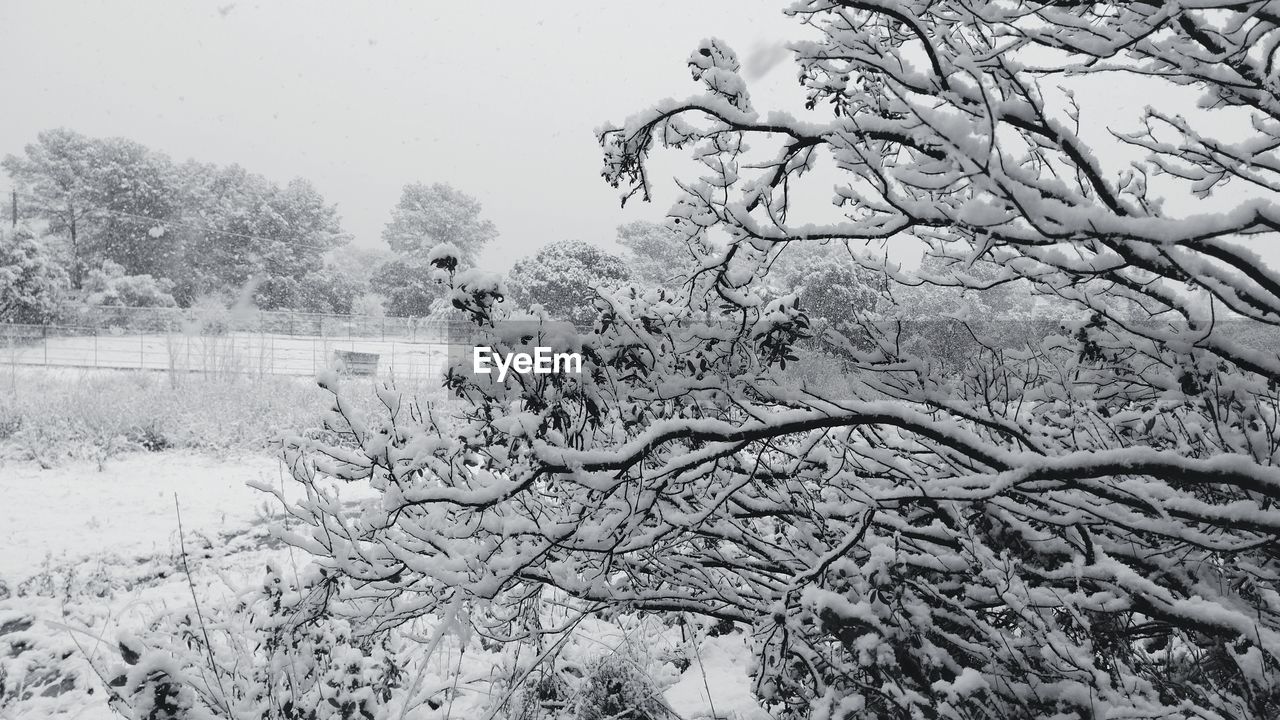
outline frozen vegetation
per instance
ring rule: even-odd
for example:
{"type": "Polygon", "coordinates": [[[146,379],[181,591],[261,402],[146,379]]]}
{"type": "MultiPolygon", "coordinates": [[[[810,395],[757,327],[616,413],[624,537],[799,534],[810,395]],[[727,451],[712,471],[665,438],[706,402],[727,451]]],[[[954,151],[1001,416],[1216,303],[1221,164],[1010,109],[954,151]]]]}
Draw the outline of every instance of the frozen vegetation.
{"type": "Polygon", "coordinates": [[[533,344],[581,354],[581,374],[478,374],[454,364],[426,388],[318,372],[317,387],[257,374],[82,377],[10,382],[4,483],[20,501],[3,532],[20,551],[0,601],[0,712],[21,717],[115,713],[136,720],[429,720],[615,720],[1094,719],[1238,720],[1280,716],[1280,276],[1258,251],[1280,235],[1280,90],[1273,56],[1280,45],[1280,3],[794,1],[785,10],[799,26],[787,49],[806,101],[796,108],[758,107],[737,54],[722,39],[703,39],[685,59],[695,89],[598,128],[603,178],[628,201],[649,201],[666,176],[653,159],[665,152],[700,164],[677,180],[667,223],[620,227],[620,256],[576,240],[554,241],[504,275],[476,262],[496,233],[475,200],[444,184],[407,184],[383,236],[395,257],[360,278],[292,249],[303,240],[333,250],[342,238],[335,212],[303,181],[281,187],[238,169],[179,165],[130,145],[53,132],[6,166],[32,197],[46,199],[45,230],[69,242],[66,268],[38,233],[9,231],[0,259],[4,312],[47,317],[68,285],[102,300],[130,295],[160,306],[192,304],[211,287],[241,288],[241,305],[353,302],[349,279],[404,315],[440,313],[471,325],[468,340],[506,356],[533,344]],[[182,229],[185,247],[201,247],[193,216],[221,221],[241,238],[174,272],[135,243],[95,243],[82,200],[103,187],[48,183],[50,147],[84,147],[98,182],[138,157],[181,192],[144,244],[182,229]],[[245,258],[275,257],[285,269],[270,278],[246,277],[245,258]],[[121,271],[98,256],[123,246],[142,253],[121,271]],[[1110,86],[1161,102],[1116,104],[1110,86]],[[923,253],[918,265],[897,262],[904,244],[923,253]]]}

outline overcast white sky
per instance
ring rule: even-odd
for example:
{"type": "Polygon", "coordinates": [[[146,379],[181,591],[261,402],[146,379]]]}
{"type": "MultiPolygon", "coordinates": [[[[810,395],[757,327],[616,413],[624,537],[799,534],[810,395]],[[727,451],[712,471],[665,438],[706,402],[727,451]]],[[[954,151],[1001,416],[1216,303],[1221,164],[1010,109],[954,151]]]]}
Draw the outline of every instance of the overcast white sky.
{"type": "MultiPolygon", "coordinates": [[[[592,130],[664,98],[696,92],[684,61],[701,38],[723,37],[748,63],[766,57],[783,60],[777,48],[805,32],[781,13],[786,0],[647,0],[641,3],[502,0],[487,2],[194,2],[189,0],[28,2],[0,0],[0,98],[0,155],[18,152],[43,129],[64,126],[91,136],[125,136],[182,159],[239,164],[281,182],[301,175],[339,206],[346,228],[363,244],[375,245],[405,182],[449,182],[480,199],[502,235],[481,260],[499,270],[557,238],[610,244],[621,221],[662,217],[675,194],[661,175],[683,170],[673,154],[654,176],[662,190],[653,204],[618,207],[617,193],[599,178],[600,155],[592,130]]],[[[1112,81],[1091,90],[1085,124],[1096,129],[1099,141],[1109,137],[1098,113],[1113,113],[1121,129],[1131,129],[1142,104],[1169,101],[1112,81]]],[[[790,64],[783,62],[751,84],[756,107],[798,110],[803,99],[790,64]]],[[[1258,247],[1273,266],[1280,266],[1280,248],[1258,247]]],[[[830,187],[817,182],[816,199],[830,198],[830,187]]]]}
{"type": "MultiPolygon", "coordinates": [[[[503,235],[486,258],[500,269],[552,239],[610,240],[621,221],[661,217],[675,194],[620,211],[616,193],[599,178],[600,154],[591,131],[608,120],[617,122],[661,98],[695,92],[684,61],[702,37],[726,38],[741,54],[795,31],[781,0],[647,0],[641,3],[529,1],[465,2],[32,2],[0,0],[0,67],[5,68],[0,116],[0,155],[18,152],[42,130],[62,125],[91,136],[125,136],[182,159],[239,164],[278,181],[304,176],[340,207],[345,227],[364,243],[375,243],[405,182],[448,182],[480,199],[503,235]]],[[[764,84],[799,98],[792,72],[784,66],[771,73],[764,84]]]]}

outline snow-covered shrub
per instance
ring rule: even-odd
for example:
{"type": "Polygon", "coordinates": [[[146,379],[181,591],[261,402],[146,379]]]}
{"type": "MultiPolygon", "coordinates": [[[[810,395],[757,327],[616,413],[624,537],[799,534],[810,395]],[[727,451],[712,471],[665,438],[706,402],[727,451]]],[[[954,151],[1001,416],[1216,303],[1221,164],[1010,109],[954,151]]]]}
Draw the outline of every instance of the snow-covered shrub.
{"type": "Polygon", "coordinates": [[[67,275],[56,261],[46,242],[38,239],[24,227],[14,230],[0,229],[0,322],[35,324],[46,323],[56,318],[59,310],[61,298],[67,287],[67,275]]]}
{"type": "Polygon", "coordinates": [[[12,404],[8,402],[0,401],[0,443],[11,439],[21,430],[23,423],[23,417],[12,404]]]}
{"type": "Polygon", "coordinates": [[[509,291],[501,274],[472,268],[450,275],[450,289],[448,296],[451,306],[462,313],[468,318],[481,321],[489,317],[495,305],[503,302],[509,291]]]}
{"type": "Polygon", "coordinates": [[[534,257],[521,259],[511,269],[507,282],[512,302],[523,307],[539,304],[555,319],[572,321],[577,324],[590,324],[596,313],[594,301],[597,286],[614,287],[626,281],[629,275],[629,269],[623,260],[595,246],[579,241],[561,241],[552,243],[541,249],[534,257]]]}
{"type": "Polygon", "coordinates": [[[466,257],[462,251],[452,242],[443,242],[432,247],[427,254],[427,265],[440,269],[447,273],[452,273],[459,269],[466,257]]]}
{"type": "MultiPolygon", "coordinates": [[[[258,378],[187,375],[175,381],[163,374],[122,371],[108,374],[88,373],[81,376],[49,373],[34,369],[16,373],[18,392],[9,392],[9,382],[0,383],[0,459],[33,460],[50,467],[72,460],[106,461],[122,451],[184,449],[218,452],[265,449],[283,427],[292,431],[322,428],[328,408],[326,397],[309,383],[293,378],[270,376],[258,378]]],[[[372,405],[376,397],[363,402],[372,405]]]]}
{"type": "Polygon", "coordinates": [[[429,316],[447,291],[447,286],[440,283],[434,276],[433,267],[417,259],[397,259],[382,263],[369,279],[372,290],[385,299],[385,308],[390,315],[400,317],[424,317],[429,316]]]}
{"type": "Polygon", "coordinates": [[[155,619],[145,633],[120,637],[117,658],[101,671],[115,691],[112,704],[123,716],[140,720],[172,720],[274,718],[285,720],[390,720],[401,716],[402,709],[439,702],[438,698],[410,697],[422,689],[411,686],[414,661],[400,651],[404,644],[397,631],[359,635],[345,619],[306,608],[315,603],[316,575],[308,576],[300,587],[273,565],[267,565],[260,587],[243,589],[234,604],[174,609],[155,619]]]}
{"type": "Polygon", "coordinates": [[[196,299],[186,310],[183,331],[190,335],[222,335],[230,331],[233,322],[231,306],[227,299],[217,294],[207,294],[196,299]]]}
{"type": "Polygon", "coordinates": [[[606,654],[599,657],[589,664],[575,701],[575,720],[608,720],[613,718],[631,720],[658,720],[668,714],[653,682],[634,659],[621,654],[606,654]]]}
{"type": "Polygon", "coordinates": [[[525,678],[523,685],[508,701],[506,707],[501,709],[500,717],[504,720],[549,720],[563,716],[565,712],[574,706],[574,693],[568,682],[553,669],[535,671],[532,677],[525,678]]]}
{"type": "Polygon", "coordinates": [[[86,667],[75,658],[76,648],[74,641],[63,634],[48,633],[42,626],[44,622],[31,614],[13,608],[12,603],[0,608],[0,717],[16,717],[19,707],[29,713],[50,711],[58,705],[60,697],[68,693],[83,692],[96,682],[86,667]]]}
{"type": "Polygon", "coordinates": [[[365,287],[362,281],[341,268],[331,265],[326,266],[298,277],[284,276],[269,276],[257,285],[253,294],[254,306],[263,310],[289,310],[318,313],[350,314],[355,300],[365,287]]]}
{"type": "Polygon", "coordinates": [[[173,656],[162,653],[145,652],[139,644],[122,641],[120,645],[121,656],[128,667],[127,673],[109,683],[119,688],[115,690],[114,707],[128,720],[196,720],[210,716],[198,707],[195,694],[185,680],[180,662],[173,656]]]}
{"type": "Polygon", "coordinates": [[[84,282],[83,288],[86,293],[86,301],[89,305],[103,307],[147,308],[152,307],[176,307],[176,302],[172,295],[173,282],[148,275],[128,275],[123,266],[106,259],[100,268],[90,270],[84,282]]]}
{"type": "Polygon", "coordinates": [[[375,293],[363,293],[356,296],[352,302],[351,309],[351,313],[355,315],[380,318],[387,315],[385,298],[375,293]]]}

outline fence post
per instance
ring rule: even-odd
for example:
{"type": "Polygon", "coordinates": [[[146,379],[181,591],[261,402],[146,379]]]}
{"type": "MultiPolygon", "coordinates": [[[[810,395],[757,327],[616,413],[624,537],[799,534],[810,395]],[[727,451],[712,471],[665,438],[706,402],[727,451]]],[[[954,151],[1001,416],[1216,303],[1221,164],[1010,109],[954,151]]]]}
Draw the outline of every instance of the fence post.
{"type": "Polygon", "coordinates": [[[43,364],[48,367],[48,326],[47,323],[42,325],[42,337],[43,359],[43,364]]]}
{"type": "Polygon", "coordinates": [[[92,328],[93,336],[93,364],[96,369],[98,366],[98,331],[96,327],[92,328]]]}
{"type": "Polygon", "coordinates": [[[140,348],[139,365],[139,369],[145,369],[145,342],[146,334],[141,332],[139,334],[139,350],[140,348]]]}

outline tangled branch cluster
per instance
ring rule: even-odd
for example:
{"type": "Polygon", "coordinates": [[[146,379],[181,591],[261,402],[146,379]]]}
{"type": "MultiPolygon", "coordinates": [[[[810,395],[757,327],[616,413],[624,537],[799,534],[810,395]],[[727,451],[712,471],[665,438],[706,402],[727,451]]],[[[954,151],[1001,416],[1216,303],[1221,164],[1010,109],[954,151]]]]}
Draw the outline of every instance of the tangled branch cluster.
{"type": "MultiPolygon", "coordinates": [[[[685,185],[672,217],[704,261],[682,291],[621,292],[601,297],[593,333],[534,339],[581,350],[590,366],[582,376],[513,376],[503,385],[450,375],[465,416],[451,422],[384,392],[385,421],[365,426],[337,400],[347,443],[293,442],[285,453],[310,496],[292,509],[311,529],[291,539],[326,565],[333,599],[387,628],[464,600],[484,604],[484,632],[509,641],[546,631],[517,622],[531,587],[549,585],[593,605],[692,614],[748,625],[757,647],[756,692],[793,718],[1038,717],[1246,718],[1280,714],[1280,509],[1280,356],[1238,330],[1280,326],[1280,278],[1246,247],[1249,238],[1276,238],[1280,118],[1273,54],[1280,37],[1280,3],[1077,3],[803,0],[790,9],[817,37],[792,46],[809,99],[805,116],[754,111],[732,50],[708,40],[689,59],[700,95],[663,103],[601,133],[607,181],[647,198],[646,160],[657,146],[684,148],[706,164],[708,176],[685,185]],[[771,298],[758,281],[790,243],[833,242],[894,282],[989,288],[1020,281],[1088,312],[1024,344],[983,343],[964,367],[941,369],[903,342],[903,322],[859,316],[835,336],[850,392],[821,392],[787,374],[810,324],[795,294],[771,298]],[[1198,116],[1147,109],[1133,133],[1113,132],[1114,158],[1087,142],[1081,99],[1114,76],[1200,91],[1198,116]],[[796,223],[790,213],[802,183],[821,160],[838,170],[837,221],[796,223]],[[914,275],[888,267],[881,255],[851,248],[910,234],[938,261],[914,275]],[[350,514],[322,489],[325,476],[371,484],[382,501],[350,514]],[[1212,133],[1220,119],[1245,123],[1236,141],[1212,133]],[[1222,208],[1208,209],[1226,183],[1245,187],[1222,208]]],[[[460,299],[499,349],[530,341],[509,334],[490,295],[460,299]]]]}

